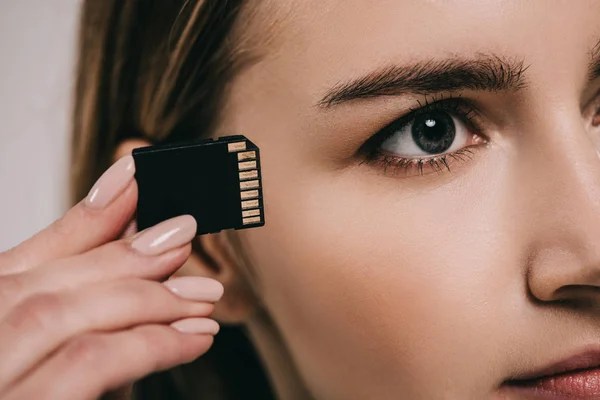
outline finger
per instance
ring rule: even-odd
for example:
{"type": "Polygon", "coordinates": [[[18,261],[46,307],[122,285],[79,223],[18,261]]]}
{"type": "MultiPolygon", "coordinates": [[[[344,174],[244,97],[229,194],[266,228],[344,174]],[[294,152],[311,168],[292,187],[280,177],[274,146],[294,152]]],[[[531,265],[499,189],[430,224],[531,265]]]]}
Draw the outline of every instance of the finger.
{"type": "Polygon", "coordinates": [[[104,173],[91,190],[88,197],[68,211],[63,217],[21,244],[12,249],[0,254],[0,274],[7,274],[20,272],[34,267],[49,260],[65,257],[83,252],[103,244],[117,237],[125,227],[126,223],[130,221],[135,209],[137,200],[137,186],[134,181],[134,162],[132,156],[126,156],[118,161],[104,173]]]}
{"type": "Polygon", "coordinates": [[[187,277],[170,280],[163,284],[144,280],[117,281],[69,292],[39,295],[29,298],[12,310],[0,324],[0,389],[17,378],[71,338],[89,331],[107,331],[123,329],[137,325],[153,323],[169,323],[183,318],[194,317],[207,317],[213,310],[213,303],[219,299],[223,292],[223,286],[217,281],[205,278],[187,277]]]}
{"type": "Polygon", "coordinates": [[[172,327],[161,325],[148,325],[121,332],[98,334],[88,334],[77,338],[67,344],[48,360],[17,384],[7,396],[5,400],[29,399],[52,400],[69,400],[96,399],[104,393],[122,386],[152,373],[172,368],[178,365],[188,363],[199,357],[209,349],[213,342],[213,336],[218,330],[218,324],[211,320],[203,320],[193,334],[179,332],[172,327]]]}
{"type": "Polygon", "coordinates": [[[125,230],[123,232],[121,237],[124,238],[128,238],[135,235],[138,232],[137,223],[135,220],[132,220],[127,226],[125,230]]]}
{"type": "Polygon", "coordinates": [[[82,287],[87,285],[126,278],[162,279],[170,275],[185,262],[191,250],[190,241],[194,238],[196,231],[196,222],[192,216],[181,216],[163,222],[146,230],[136,237],[109,243],[82,254],[63,259],[52,261],[40,268],[36,268],[20,274],[0,276],[0,318],[12,307],[35,293],[53,292],[82,287]],[[139,247],[139,241],[158,244],[156,246],[139,247]]]}

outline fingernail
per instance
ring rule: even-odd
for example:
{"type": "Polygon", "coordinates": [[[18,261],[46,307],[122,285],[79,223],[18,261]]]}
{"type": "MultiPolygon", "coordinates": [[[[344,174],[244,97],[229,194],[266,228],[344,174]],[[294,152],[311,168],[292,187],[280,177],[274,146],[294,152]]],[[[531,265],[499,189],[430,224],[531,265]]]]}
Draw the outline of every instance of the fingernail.
{"type": "Polygon", "coordinates": [[[216,302],[222,297],[224,290],[223,285],[219,282],[213,279],[201,277],[181,277],[168,280],[163,284],[179,297],[190,300],[197,301],[216,302]]]}
{"type": "Polygon", "coordinates": [[[180,320],[171,324],[171,327],[182,333],[197,334],[208,334],[215,335],[219,332],[220,326],[216,321],[210,319],[204,318],[189,318],[187,319],[180,320]]]}
{"type": "Polygon", "coordinates": [[[88,194],[85,200],[86,206],[96,209],[101,209],[107,206],[127,187],[133,178],[135,173],[135,164],[132,156],[125,156],[113,164],[98,180],[94,185],[88,194]]]}
{"type": "Polygon", "coordinates": [[[195,236],[197,227],[195,219],[190,214],[169,219],[142,232],[136,236],[131,245],[135,250],[143,254],[152,256],[161,254],[167,251],[181,246],[191,241],[195,236]]]}

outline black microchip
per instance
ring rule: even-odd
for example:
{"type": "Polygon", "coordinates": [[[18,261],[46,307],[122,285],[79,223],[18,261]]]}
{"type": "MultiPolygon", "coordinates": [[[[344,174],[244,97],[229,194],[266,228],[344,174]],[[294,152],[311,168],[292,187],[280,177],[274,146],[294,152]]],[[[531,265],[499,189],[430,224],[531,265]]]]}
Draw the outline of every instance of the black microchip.
{"type": "Polygon", "coordinates": [[[218,232],[225,229],[242,229],[263,226],[265,221],[258,147],[242,135],[203,140],[187,144],[178,144],[146,147],[135,149],[132,154],[135,161],[136,172],[135,176],[138,186],[137,224],[140,231],[168,219],[178,216],[188,214],[195,218],[198,226],[197,235],[218,232]]]}

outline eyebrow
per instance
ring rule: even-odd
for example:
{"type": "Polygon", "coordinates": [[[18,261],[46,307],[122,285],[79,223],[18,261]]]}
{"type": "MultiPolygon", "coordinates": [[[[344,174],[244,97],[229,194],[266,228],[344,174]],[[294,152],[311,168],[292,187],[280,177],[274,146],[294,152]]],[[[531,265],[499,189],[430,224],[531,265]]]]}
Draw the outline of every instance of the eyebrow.
{"type": "MultiPolygon", "coordinates": [[[[372,98],[384,96],[395,96],[408,93],[419,94],[429,94],[450,91],[470,90],[487,91],[516,91],[526,87],[526,80],[524,74],[527,69],[523,61],[504,58],[497,55],[489,55],[481,54],[472,59],[456,58],[423,61],[401,66],[394,65],[383,68],[375,72],[346,83],[337,84],[316,104],[320,107],[326,108],[359,99],[372,98]]],[[[600,73],[600,59],[596,66],[600,73]]],[[[597,53],[600,55],[600,42],[597,53]]]]}

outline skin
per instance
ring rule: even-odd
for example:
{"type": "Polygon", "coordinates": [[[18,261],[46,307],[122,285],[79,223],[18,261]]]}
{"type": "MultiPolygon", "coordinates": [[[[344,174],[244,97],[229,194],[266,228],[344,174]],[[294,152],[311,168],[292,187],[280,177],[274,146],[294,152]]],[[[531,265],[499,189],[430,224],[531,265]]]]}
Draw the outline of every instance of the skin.
{"type": "Polygon", "coordinates": [[[191,361],[208,351],[219,324],[207,318],[213,312],[213,303],[221,298],[223,287],[219,282],[199,277],[177,278],[161,283],[181,266],[189,256],[197,222],[190,216],[182,216],[154,227],[135,236],[119,239],[134,211],[137,198],[137,186],[130,178],[121,190],[115,190],[114,185],[100,185],[100,197],[111,191],[116,197],[107,207],[91,207],[84,200],[50,226],[14,248],[0,254],[0,399],[5,400],[32,398],[49,399],[96,399],[106,392],[126,385],[122,392],[128,393],[130,383],[148,374],[191,361]],[[140,246],[140,240],[164,231],[166,225],[172,236],[157,246],[140,246]]]}
{"type": "Polygon", "coordinates": [[[534,370],[597,346],[600,329],[597,308],[600,267],[600,166],[597,150],[599,128],[592,125],[595,98],[600,81],[586,82],[590,53],[600,38],[599,1],[357,1],[322,0],[316,1],[279,1],[268,9],[279,19],[263,61],[241,74],[233,84],[223,130],[244,133],[261,147],[266,204],[266,227],[240,233],[260,284],[260,300],[268,317],[247,320],[284,398],[304,398],[308,394],[289,389],[289,384],[304,386],[316,399],[433,399],[518,398],[498,388],[513,375],[534,370]],[[473,57],[480,51],[524,60],[528,87],[515,92],[461,91],[462,96],[478,103],[488,143],[476,149],[471,161],[454,165],[452,171],[413,176],[387,172],[375,165],[359,165],[355,153],[369,137],[425,99],[417,95],[392,96],[355,101],[325,110],[315,106],[331,87],[388,65],[453,56],[473,57]],[[276,337],[286,356],[272,354],[276,337]],[[279,374],[278,368],[289,363],[298,369],[279,374]]]}
{"type": "MultiPolygon", "coordinates": [[[[280,0],[259,4],[254,32],[272,38],[262,42],[262,60],[236,77],[230,89],[220,133],[242,132],[260,146],[266,205],[266,227],[237,232],[247,257],[246,263],[228,247],[215,245],[224,235],[211,235],[198,239],[216,256],[220,268],[214,272],[193,255],[176,275],[214,276],[225,285],[225,295],[213,310],[216,320],[246,324],[282,399],[517,399],[519,395],[501,388],[505,380],[596,347],[600,331],[597,290],[600,283],[600,248],[595,245],[600,231],[600,172],[597,148],[599,129],[593,122],[600,81],[586,82],[590,53],[600,38],[600,1],[402,1],[280,0]],[[377,164],[361,164],[356,151],[379,130],[427,99],[414,93],[359,100],[326,109],[316,106],[329,88],[386,66],[453,56],[472,57],[481,52],[524,60],[527,87],[511,92],[461,91],[460,95],[478,104],[485,143],[479,143],[470,160],[452,164],[451,172],[426,171],[424,176],[387,171],[377,164]]],[[[103,354],[106,368],[87,375],[96,394],[152,372],[134,365],[111,377],[109,367],[121,359],[110,359],[131,346],[111,344],[111,351],[99,352],[84,335],[87,354],[103,354]]],[[[97,228],[100,239],[66,255],[103,247],[125,225],[133,210],[135,189],[129,188],[114,207],[94,216],[107,224],[97,228]],[[125,206],[129,213],[117,214],[125,206]]],[[[6,272],[29,261],[23,254],[39,254],[66,241],[51,228],[48,234],[0,258],[6,272]]],[[[158,353],[149,365],[167,367],[201,355],[210,344],[205,335],[177,337],[198,342],[175,342],[190,351],[167,363],[168,352],[158,353]]],[[[60,368],[52,375],[27,375],[8,391],[14,398],[71,375],[60,368]]],[[[63,225],[76,238],[89,231],[89,215],[75,211],[63,225]]],[[[176,270],[190,250],[188,246],[173,255],[153,278],[176,270]]],[[[162,326],[186,314],[181,310],[158,322],[162,326]]],[[[123,143],[116,155],[128,154],[132,143],[123,143]]],[[[441,93],[445,98],[459,93],[441,93]]]]}

